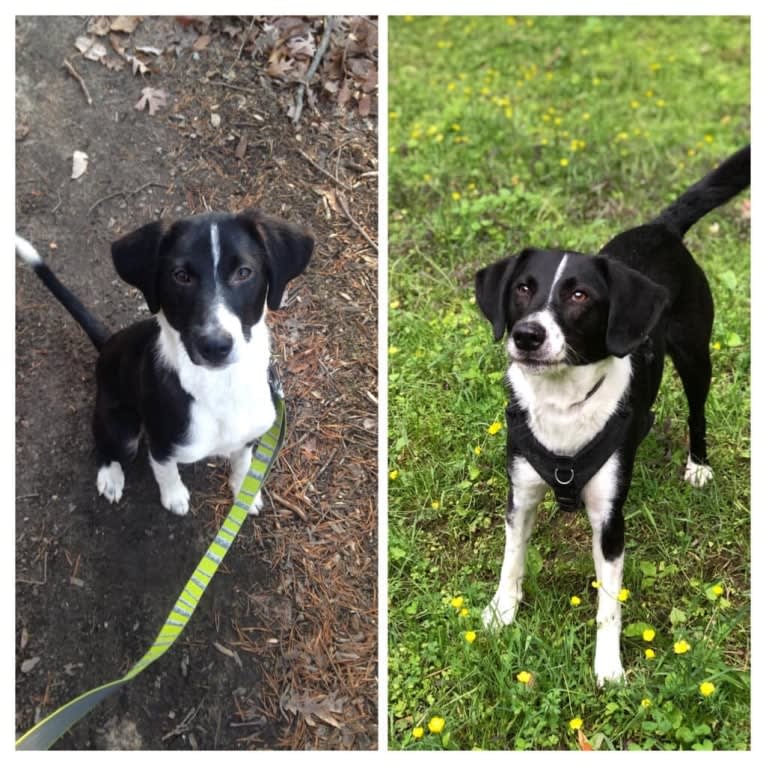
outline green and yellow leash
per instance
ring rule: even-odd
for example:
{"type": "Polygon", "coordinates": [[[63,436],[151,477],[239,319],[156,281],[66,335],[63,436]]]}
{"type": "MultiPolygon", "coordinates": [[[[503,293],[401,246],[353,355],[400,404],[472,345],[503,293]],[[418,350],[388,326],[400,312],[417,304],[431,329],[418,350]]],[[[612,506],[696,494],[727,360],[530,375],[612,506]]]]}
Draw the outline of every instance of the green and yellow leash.
{"type": "Polygon", "coordinates": [[[264,484],[267,475],[283,443],[285,431],[285,407],[281,389],[272,375],[272,395],[277,417],[268,432],[261,437],[254,451],[250,469],[221,528],[189,579],[151,647],[123,678],[100,686],[77,697],[39,722],[16,741],[16,750],[47,750],[78,721],[104,700],[158,659],[169,649],[180,635],[193,614],[198,603],[236,537],[258,492],[264,484]]]}

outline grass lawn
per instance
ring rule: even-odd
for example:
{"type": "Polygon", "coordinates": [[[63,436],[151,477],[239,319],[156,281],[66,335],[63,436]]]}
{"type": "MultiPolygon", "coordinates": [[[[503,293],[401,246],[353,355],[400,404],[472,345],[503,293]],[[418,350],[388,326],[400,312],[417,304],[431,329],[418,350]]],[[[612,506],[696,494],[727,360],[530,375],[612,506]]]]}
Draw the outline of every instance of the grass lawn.
{"type": "Polygon", "coordinates": [[[708,275],[717,304],[712,348],[714,375],[708,406],[708,445],[716,479],[702,491],[681,480],[686,457],[686,405],[678,378],[668,364],[656,411],[655,427],[640,448],[627,505],[622,652],[628,683],[597,690],[593,674],[596,598],[589,526],[585,514],[564,515],[544,500],[528,554],[525,598],[514,624],[495,634],[484,631],[479,615],[496,588],[502,556],[505,495],[505,352],[474,304],[473,275],[478,268],[528,245],[595,251],[620,230],[646,221],[685,188],[750,139],[750,30],[747,18],[401,17],[389,21],[389,295],[389,747],[393,749],[579,749],[583,734],[594,749],[747,749],[750,742],[750,520],[750,430],[749,211],[743,196],[705,218],[685,238],[708,275]]]}

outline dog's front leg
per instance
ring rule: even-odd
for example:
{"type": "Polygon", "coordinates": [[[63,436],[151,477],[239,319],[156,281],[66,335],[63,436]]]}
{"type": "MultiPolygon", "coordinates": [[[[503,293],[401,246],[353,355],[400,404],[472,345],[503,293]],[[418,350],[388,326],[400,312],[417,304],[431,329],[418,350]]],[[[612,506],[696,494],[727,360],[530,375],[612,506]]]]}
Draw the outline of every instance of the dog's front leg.
{"type": "Polygon", "coordinates": [[[150,463],[156,480],[159,486],[162,505],[168,510],[177,515],[184,515],[188,512],[190,495],[189,491],[183,483],[180,476],[176,462],[171,459],[163,462],[157,462],[150,453],[150,463]]]}
{"type": "Polygon", "coordinates": [[[525,569],[525,560],[527,545],[533,529],[537,508],[546,491],[546,485],[525,459],[514,458],[509,473],[511,481],[506,509],[505,528],[505,550],[498,588],[491,602],[484,610],[482,616],[484,625],[492,630],[512,623],[522,596],[522,585],[525,569]]]}
{"type": "MultiPolygon", "coordinates": [[[[231,468],[230,473],[229,484],[233,494],[236,497],[249,470],[252,459],[252,445],[247,445],[241,449],[235,452],[229,457],[231,468]]],[[[249,510],[250,515],[258,515],[263,506],[262,493],[259,491],[252,500],[249,510]]]]}
{"type": "Polygon", "coordinates": [[[621,594],[624,557],[624,524],[622,509],[625,493],[618,490],[618,459],[614,454],[586,486],[583,495],[593,532],[592,546],[598,589],[597,627],[594,669],[598,686],[603,686],[606,681],[614,682],[623,681],[624,675],[620,654],[621,614],[621,594]]]}

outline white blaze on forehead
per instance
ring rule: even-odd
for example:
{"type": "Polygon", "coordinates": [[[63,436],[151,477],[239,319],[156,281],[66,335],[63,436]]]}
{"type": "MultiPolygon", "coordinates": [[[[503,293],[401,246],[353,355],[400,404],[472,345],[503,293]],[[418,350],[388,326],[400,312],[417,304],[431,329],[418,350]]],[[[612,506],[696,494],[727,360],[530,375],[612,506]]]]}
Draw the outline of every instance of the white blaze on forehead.
{"type": "Polygon", "coordinates": [[[564,254],[556,270],[547,300],[548,306],[552,302],[557,284],[560,280],[567,263],[568,255],[564,254]]]}
{"type": "Polygon", "coordinates": [[[219,232],[217,223],[211,223],[211,228],[210,232],[211,236],[211,247],[213,259],[214,272],[217,272],[217,269],[221,254],[219,232]]]}

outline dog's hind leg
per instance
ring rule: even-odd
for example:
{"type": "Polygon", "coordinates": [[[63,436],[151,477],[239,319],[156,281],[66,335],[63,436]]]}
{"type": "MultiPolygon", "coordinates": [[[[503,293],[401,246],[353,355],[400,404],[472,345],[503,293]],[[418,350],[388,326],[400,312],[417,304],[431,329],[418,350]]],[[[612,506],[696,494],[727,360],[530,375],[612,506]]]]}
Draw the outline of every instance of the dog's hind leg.
{"type": "Polygon", "coordinates": [[[125,478],[122,465],[135,456],[140,436],[140,421],[136,414],[129,411],[99,406],[99,402],[103,402],[103,398],[99,396],[93,420],[93,430],[99,467],[97,478],[97,488],[99,493],[111,503],[117,503],[121,499],[124,488],[125,478]]]}
{"type": "Polygon", "coordinates": [[[525,569],[525,561],[527,545],[533,529],[537,507],[545,494],[547,486],[525,459],[515,458],[510,472],[511,484],[508,497],[505,522],[505,549],[499,582],[496,593],[488,606],[483,611],[482,618],[484,625],[492,630],[512,623],[522,596],[522,585],[525,569]]]}
{"type": "Polygon", "coordinates": [[[668,339],[668,351],[682,381],[689,408],[689,453],[684,476],[685,480],[696,487],[702,487],[713,477],[713,472],[708,463],[706,437],[705,405],[710,386],[712,370],[709,348],[709,337],[687,339],[685,343],[675,342],[671,335],[668,339]]]}

